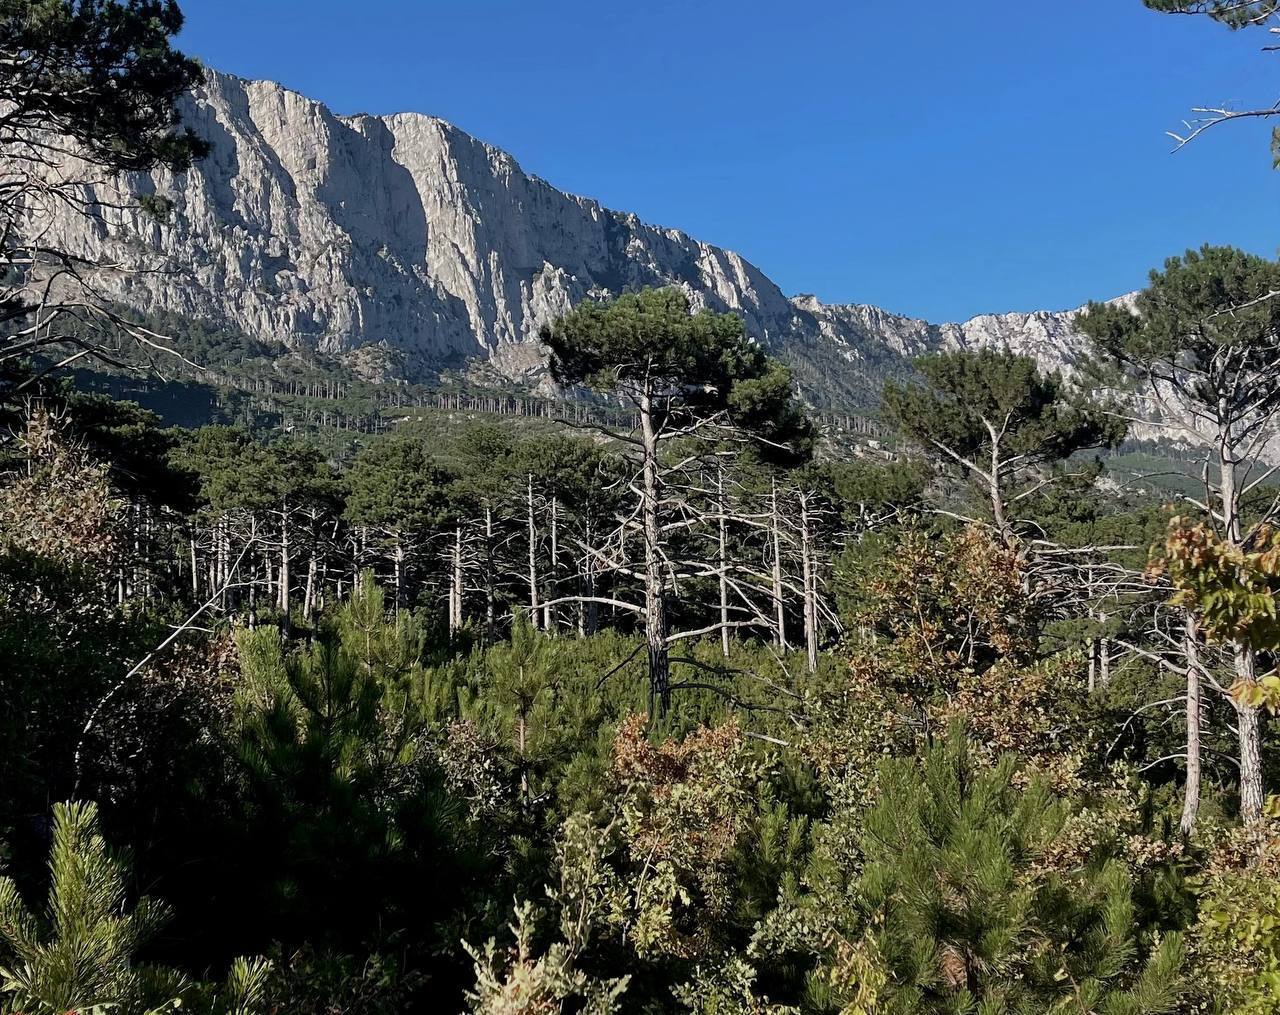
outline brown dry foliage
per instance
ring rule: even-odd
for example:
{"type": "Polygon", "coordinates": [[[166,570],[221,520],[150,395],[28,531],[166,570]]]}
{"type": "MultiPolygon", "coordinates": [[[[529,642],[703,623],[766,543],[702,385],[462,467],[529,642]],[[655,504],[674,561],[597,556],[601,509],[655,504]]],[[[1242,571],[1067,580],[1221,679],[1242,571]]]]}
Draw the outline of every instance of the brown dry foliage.
{"type": "Polygon", "coordinates": [[[0,542],[7,551],[31,554],[74,566],[106,566],[116,557],[122,533],[123,504],[110,487],[105,464],[94,462],[82,447],[68,437],[67,423],[38,408],[32,412],[17,442],[24,461],[20,473],[0,489],[0,542]]]}

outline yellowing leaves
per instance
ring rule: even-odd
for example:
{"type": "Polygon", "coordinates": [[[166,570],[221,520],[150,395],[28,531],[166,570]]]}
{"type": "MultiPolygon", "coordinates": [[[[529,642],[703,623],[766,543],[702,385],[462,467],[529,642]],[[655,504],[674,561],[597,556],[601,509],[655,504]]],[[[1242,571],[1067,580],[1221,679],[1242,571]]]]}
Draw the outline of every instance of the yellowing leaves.
{"type": "MultiPolygon", "coordinates": [[[[1175,518],[1171,521],[1163,556],[1155,567],[1169,576],[1176,589],[1172,604],[1194,611],[1208,640],[1220,642],[1237,642],[1258,651],[1275,652],[1280,646],[1280,610],[1276,604],[1280,588],[1280,530],[1264,526],[1251,535],[1245,548],[1225,543],[1209,526],[1175,518]]],[[[1243,706],[1280,710],[1280,675],[1273,673],[1256,680],[1238,680],[1230,689],[1231,696],[1243,706]]]]}

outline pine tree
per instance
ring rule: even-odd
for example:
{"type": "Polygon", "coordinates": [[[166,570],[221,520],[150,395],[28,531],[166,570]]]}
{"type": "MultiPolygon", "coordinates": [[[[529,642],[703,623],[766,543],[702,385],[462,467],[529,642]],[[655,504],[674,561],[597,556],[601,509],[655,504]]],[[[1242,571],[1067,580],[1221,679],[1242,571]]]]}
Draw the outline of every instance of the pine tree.
{"type": "Polygon", "coordinates": [[[1176,934],[1149,945],[1136,939],[1132,878],[1121,862],[1101,855],[1074,857],[1059,865],[1053,858],[1070,812],[1038,779],[1019,786],[1014,757],[1007,757],[993,769],[979,770],[971,761],[963,733],[956,726],[945,743],[928,749],[922,765],[907,759],[886,762],[881,771],[877,804],[867,813],[861,839],[864,866],[855,891],[866,950],[884,974],[881,990],[883,1011],[931,1013],[987,1012],[1030,1013],[1098,1012],[1107,1015],[1153,1015],[1175,1011],[1183,988],[1178,975],[1183,943],[1176,934]]]}
{"type": "Polygon", "coordinates": [[[355,458],[345,477],[348,489],[344,516],[363,533],[370,532],[376,542],[385,546],[392,563],[394,602],[397,607],[404,606],[408,572],[422,546],[448,514],[448,474],[431,462],[421,441],[394,435],[373,442],[355,458]]]}
{"type": "Polygon", "coordinates": [[[639,497],[639,535],[643,548],[644,605],[641,610],[647,641],[651,693],[655,707],[665,713],[671,701],[669,604],[676,575],[667,555],[667,522],[675,492],[664,452],[680,439],[699,438],[707,442],[735,436],[775,456],[794,457],[810,450],[812,430],[794,397],[789,371],[747,338],[742,318],[732,313],[690,312],[689,298],[675,287],[627,293],[605,304],[586,302],[542,330],[541,337],[550,354],[550,370],[558,384],[583,385],[620,396],[636,411],[639,425],[631,435],[609,432],[635,461],[639,497]]]}
{"type": "Polygon", "coordinates": [[[985,350],[931,353],[914,361],[926,385],[900,385],[890,381],[884,388],[884,407],[889,418],[925,451],[970,480],[986,501],[992,526],[999,538],[1012,547],[1023,538],[1015,511],[1019,503],[1054,480],[1053,467],[1079,451],[1114,445],[1123,437],[1125,428],[1099,406],[1070,390],[1058,375],[1043,375],[1032,358],[1004,351],[985,350]]]}
{"type": "Polygon", "coordinates": [[[45,915],[40,919],[25,906],[12,879],[0,877],[0,938],[12,954],[0,961],[0,994],[6,998],[6,1009],[34,1015],[62,1015],[69,1012],[154,1015],[188,1009],[220,1015],[253,1015],[260,1010],[268,968],[262,961],[237,960],[223,990],[193,983],[176,971],[138,962],[137,953],[169,918],[166,905],[145,895],[130,903],[129,874],[126,864],[110,852],[99,830],[96,805],[68,802],[54,807],[53,840],[49,860],[50,887],[45,915]]]}
{"type": "MultiPolygon", "coordinates": [[[[1162,271],[1152,271],[1148,288],[1139,295],[1133,307],[1091,304],[1078,326],[1093,339],[1100,359],[1133,386],[1140,401],[1158,413],[1167,432],[1185,440],[1202,457],[1205,497],[1187,497],[1231,550],[1242,550],[1277,513],[1275,502],[1258,516],[1248,517],[1245,498],[1271,475],[1261,458],[1280,434],[1280,299],[1280,264],[1233,248],[1207,247],[1168,260],[1162,271]]],[[[1248,689],[1257,683],[1255,652],[1245,639],[1233,638],[1235,681],[1246,693],[1232,698],[1239,735],[1241,815],[1248,822],[1259,820],[1264,797],[1261,726],[1257,707],[1248,703],[1248,689]]]]}

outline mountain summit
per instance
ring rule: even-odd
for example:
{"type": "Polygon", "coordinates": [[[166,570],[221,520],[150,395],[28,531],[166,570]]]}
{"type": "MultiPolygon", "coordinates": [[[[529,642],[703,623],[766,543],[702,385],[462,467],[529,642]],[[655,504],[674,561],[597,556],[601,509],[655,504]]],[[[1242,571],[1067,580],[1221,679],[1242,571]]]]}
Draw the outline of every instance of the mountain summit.
{"type": "Polygon", "coordinates": [[[138,310],[172,312],[296,347],[305,347],[418,380],[441,368],[481,358],[509,377],[527,374],[540,365],[536,337],[540,325],[581,299],[649,285],[681,284],[696,304],[741,313],[751,334],[791,362],[811,399],[839,405],[873,400],[882,375],[901,369],[902,357],[933,348],[996,345],[1027,351],[1052,368],[1071,362],[1079,346],[1067,313],[987,315],[958,325],[934,325],[865,306],[825,305],[809,295],[790,299],[754,265],[732,252],[566,193],[523,171],[511,156],[434,117],[417,114],[337,116],[322,104],[281,86],[209,71],[203,85],[184,101],[184,121],[211,143],[211,154],[187,174],[131,175],[120,182],[134,195],[156,194],[173,205],[162,222],[120,203],[114,182],[99,186],[103,209],[91,228],[75,213],[52,225],[65,248],[143,269],[112,273],[103,284],[112,297],[138,310]]]}

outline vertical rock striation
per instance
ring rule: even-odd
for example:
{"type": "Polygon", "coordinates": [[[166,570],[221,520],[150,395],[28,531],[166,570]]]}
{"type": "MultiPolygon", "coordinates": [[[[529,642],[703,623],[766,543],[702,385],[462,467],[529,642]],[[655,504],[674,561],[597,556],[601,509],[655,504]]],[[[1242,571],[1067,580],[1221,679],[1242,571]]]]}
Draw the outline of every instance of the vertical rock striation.
{"type": "Polygon", "coordinates": [[[511,377],[539,367],[536,336],[539,325],[579,300],[641,286],[677,284],[686,288],[696,304],[741,313],[751,334],[792,361],[802,382],[817,400],[848,400],[902,366],[902,357],[930,348],[997,344],[1032,353],[1048,367],[1070,362],[1080,348],[1067,314],[988,315],[960,325],[935,326],[865,306],[827,306],[808,296],[789,299],[760,270],[736,254],[563,192],[522,171],[513,158],[434,117],[416,114],[337,116],[321,104],[271,82],[248,81],[210,70],[204,85],[186,101],[184,120],[212,144],[211,155],[188,174],[135,175],[96,188],[105,205],[94,223],[69,213],[53,222],[53,233],[67,249],[141,269],[109,272],[102,284],[115,299],[143,311],[167,311],[358,362],[371,348],[383,350],[379,361],[411,379],[479,357],[511,377]],[[116,187],[172,201],[172,214],[162,223],[121,204],[116,187]]]}

